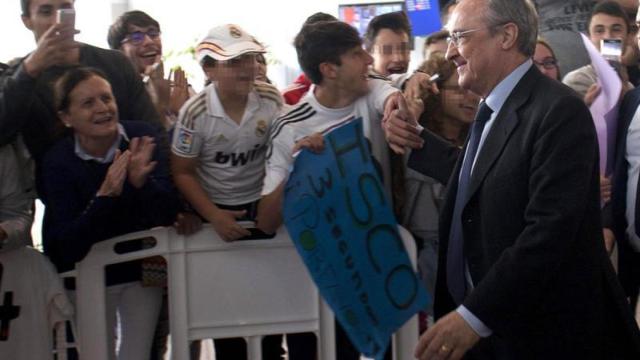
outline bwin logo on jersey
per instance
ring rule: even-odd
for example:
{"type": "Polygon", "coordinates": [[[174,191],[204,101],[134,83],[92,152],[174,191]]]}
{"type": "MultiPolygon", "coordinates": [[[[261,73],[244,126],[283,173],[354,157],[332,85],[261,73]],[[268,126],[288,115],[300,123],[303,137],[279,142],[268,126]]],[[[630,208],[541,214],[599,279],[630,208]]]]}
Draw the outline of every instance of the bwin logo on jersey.
{"type": "Polygon", "coordinates": [[[253,149],[246,152],[240,153],[232,153],[216,152],[215,156],[214,161],[219,164],[226,164],[230,163],[231,166],[241,166],[246,165],[249,161],[262,160],[264,159],[259,155],[264,152],[265,148],[262,144],[256,144],[253,149]]]}

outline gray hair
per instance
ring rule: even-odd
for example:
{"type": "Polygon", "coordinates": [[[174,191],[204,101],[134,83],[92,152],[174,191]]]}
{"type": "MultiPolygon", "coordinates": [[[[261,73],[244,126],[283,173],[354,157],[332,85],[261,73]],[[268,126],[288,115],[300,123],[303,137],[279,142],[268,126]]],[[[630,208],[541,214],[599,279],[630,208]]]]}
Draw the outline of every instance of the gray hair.
{"type": "MultiPolygon", "coordinates": [[[[485,19],[489,27],[493,26],[495,27],[509,23],[514,23],[518,29],[518,37],[517,42],[518,50],[526,56],[530,58],[534,54],[536,45],[538,30],[538,15],[534,4],[529,0],[486,0],[487,4],[485,15],[485,19]]],[[[489,28],[492,35],[496,32],[495,28],[489,28]]]]}

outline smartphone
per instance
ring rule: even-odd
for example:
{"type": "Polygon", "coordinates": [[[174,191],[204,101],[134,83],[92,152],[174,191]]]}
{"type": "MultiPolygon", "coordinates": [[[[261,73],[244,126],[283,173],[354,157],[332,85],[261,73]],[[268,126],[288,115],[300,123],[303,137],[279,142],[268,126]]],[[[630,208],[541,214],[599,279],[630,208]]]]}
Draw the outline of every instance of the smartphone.
{"type": "Polygon", "coordinates": [[[622,47],[622,39],[602,39],[601,42],[600,51],[603,57],[607,60],[611,61],[620,62],[623,48],[622,47]]]}
{"type": "Polygon", "coordinates": [[[75,10],[70,8],[65,8],[63,9],[58,9],[57,12],[56,22],[60,24],[63,24],[70,25],[72,29],[75,29],[75,10]]]}

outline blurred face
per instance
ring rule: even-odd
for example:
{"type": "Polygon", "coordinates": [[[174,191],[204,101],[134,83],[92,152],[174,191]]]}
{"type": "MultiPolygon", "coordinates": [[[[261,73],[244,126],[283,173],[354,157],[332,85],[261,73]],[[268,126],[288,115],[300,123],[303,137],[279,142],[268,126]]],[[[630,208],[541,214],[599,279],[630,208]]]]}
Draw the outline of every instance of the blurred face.
{"type": "Polygon", "coordinates": [[[36,41],[38,41],[43,34],[52,26],[56,23],[57,11],[59,9],[68,9],[73,8],[74,1],[70,0],[31,0],[29,6],[29,16],[23,16],[22,21],[27,28],[33,32],[36,41]]]}
{"type": "Polygon", "coordinates": [[[59,116],[65,125],[72,128],[75,134],[79,137],[81,144],[96,140],[100,140],[118,135],[117,134],[118,114],[116,103],[112,93],[111,87],[108,81],[98,76],[92,76],[78,84],[69,94],[69,105],[67,109],[59,112],[59,116]]]}
{"type": "Polygon", "coordinates": [[[440,53],[444,56],[447,50],[448,44],[445,38],[434,42],[426,46],[424,50],[424,58],[425,60],[430,58],[432,54],[440,53]]]}
{"type": "Polygon", "coordinates": [[[459,84],[463,89],[467,89],[486,97],[499,82],[503,66],[499,60],[502,53],[501,46],[497,34],[491,35],[489,27],[485,23],[482,16],[477,15],[483,13],[487,2],[480,0],[476,1],[468,0],[457,5],[454,11],[448,27],[453,39],[449,44],[446,55],[447,59],[452,61],[456,64],[459,77],[459,84]]]}
{"type": "Polygon", "coordinates": [[[600,50],[600,43],[602,39],[621,39],[623,44],[625,45],[628,31],[627,23],[625,23],[624,19],[608,15],[609,14],[598,13],[591,18],[591,22],[589,26],[589,38],[596,48],[600,50]]]}
{"type": "Polygon", "coordinates": [[[128,33],[122,44],[122,51],[134,65],[138,72],[144,73],[147,68],[160,60],[162,55],[162,43],[159,30],[154,26],[141,27],[134,25],[128,25],[128,33]]]}
{"type": "Polygon", "coordinates": [[[253,89],[253,84],[256,77],[257,69],[256,54],[252,53],[247,53],[229,60],[223,61],[218,61],[216,65],[212,67],[206,67],[205,72],[209,80],[213,81],[217,83],[217,89],[228,94],[233,94],[241,96],[247,96],[253,89]]]}
{"type": "Polygon", "coordinates": [[[340,89],[353,96],[358,97],[367,94],[369,91],[368,80],[368,69],[373,61],[372,57],[360,46],[356,46],[344,54],[340,58],[342,64],[336,67],[336,82],[340,89]]]}
{"type": "Polygon", "coordinates": [[[533,59],[534,63],[543,74],[555,80],[559,80],[559,69],[556,60],[551,52],[545,45],[538,43],[536,47],[533,59]]]}
{"type": "Polygon", "coordinates": [[[467,90],[462,89],[458,84],[458,75],[455,73],[445,81],[441,87],[441,106],[446,119],[449,120],[464,124],[468,124],[472,122],[475,116],[480,99],[479,96],[467,90]]]}
{"type": "Polygon", "coordinates": [[[409,36],[404,32],[397,33],[390,29],[381,29],[378,33],[374,40],[371,53],[373,57],[373,69],[378,73],[385,76],[392,74],[402,74],[407,72],[410,57],[409,36]]]}

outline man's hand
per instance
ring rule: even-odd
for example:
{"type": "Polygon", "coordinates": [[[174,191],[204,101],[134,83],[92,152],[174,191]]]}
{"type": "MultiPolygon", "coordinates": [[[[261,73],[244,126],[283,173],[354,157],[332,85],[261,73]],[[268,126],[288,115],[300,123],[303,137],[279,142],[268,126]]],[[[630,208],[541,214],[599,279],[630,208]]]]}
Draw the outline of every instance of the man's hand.
{"type": "Polygon", "coordinates": [[[608,203],[611,199],[612,192],[612,188],[611,177],[600,176],[600,183],[601,199],[603,203],[608,203]]]}
{"type": "Polygon", "coordinates": [[[404,94],[407,99],[414,99],[418,98],[423,100],[432,94],[436,95],[439,94],[439,90],[435,82],[431,82],[430,79],[431,75],[424,72],[416,71],[406,82],[404,88],[404,94]]]}
{"type": "Polygon", "coordinates": [[[224,241],[229,242],[247,236],[251,235],[250,231],[237,224],[236,219],[240,218],[246,215],[246,210],[237,211],[218,209],[211,222],[216,232],[224,241]]]}
{"type": "Polygon", "coordinates": [[[38,77],[43,71],[52,66],[66,64],[70,63],[70,52],[81,45],[74,41],[73,37],[77,32],[70,24],[55,24],[48,29],[40,38],[37,44],[37,48],[25,59],[23,65],[27,73],[34,78],[38,77]]]}
{"type": "Polygon", "coordinates": [[[128,178],[130,183],[137,188],[141,188],[146,182],[148,176],[154,169],[157,163],[156,161],[151,161],[155,147],[154,138],[147,136],[140,138],[132,138],[129,147],[131,154],[128,169],[128,178]]]}
{"type": "Polygon", "coordinates": [[[404,154],[406,147],[419,149],[423,146],[423,140],[419,135],[421,130],[408,108],[407,102],[402,94],[397,93],[390,96],[385,105],[385,115],[382,124],[386,139],[389,145],[394,152],[398,154],[404,154]]]}
{"type": "Polygon", "coordinates": [[[461,359],[464,354],[478,342],[480,338],[461,316],[454,310],[438,321],[423,334],[420,338],[414,354],[416,359],[425,360],[431,360],[450,359],[452,360],[461,359]]]}
{"type": "Polygon", "coordinates": [[[612,230],[608,228],[603,228],[603,235],[606,251],[610,254],[612,253],[615,243],[615,236],[612,230]]]}
{"type": "Polygon", "coordinates": [[[294,154],[304,148],[308,149],[315,153],[321,153],[324,149],[324,139],[321,133],[315,133],[305,137],[297,141],[294,146],[292,153],[294,154]]]}
{"type": "Polygon", "coordinates": [[[584,99],[585,103],[587,106],[591,106],[592,104],[600,93],[601,91],[601,87],[596,83],[595,83],[590,86],[585,95],[584,99]]]}
{"type": "Polygon", "coordinates": [[[170,80],[171,88],[169,102],[169,110],[174,114],[178,114],[181,108],[184,104],[189,98],[189,85],[186,78],[185,72],[181,68],[177,68],[171,72],[169,76],[170,80]],[[171,82],[171,77],[173,78],[171,82]]]}

